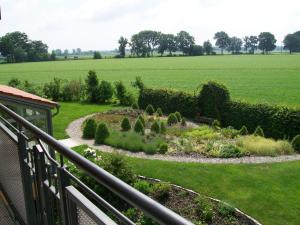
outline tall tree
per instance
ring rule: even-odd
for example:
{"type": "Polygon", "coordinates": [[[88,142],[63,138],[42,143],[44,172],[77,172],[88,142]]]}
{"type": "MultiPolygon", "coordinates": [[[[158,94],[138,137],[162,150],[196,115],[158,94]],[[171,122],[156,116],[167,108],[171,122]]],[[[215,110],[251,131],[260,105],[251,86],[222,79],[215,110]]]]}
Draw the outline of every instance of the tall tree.
{"type": "Polygon", "coordinates": [[[259,34],[258,39],[259,45],[258,43],[258,47],[261,51],[262,49],[263,54],[267,53],[275,49],[276,48],[276,44],[275,46],[277,40],[276,40],[274,35],[272,33],[268,32],[263,32],[259,34]]]}
{"type": "Polygon", "coordinates": [[[179,50],[183,52],[183,54],[189,54],[191,49],[191,46],[195,44],[195,40],[193,36],[191,36],[188,32],[184,31],[181,31],[177,34],[176,39],[177,45],[179,50]]]}
{"type": "Polygon", "coordinates": [[[288,34],[284,39],[283,44],[284,42],[284,49],[288,49],[291,55],[292,52],[296,52],[300,50],[300,37],[295,34],[288,34]]]}
{"type": "Polygon", "coordinates": [[[233,53],[231,54],[236,54],[240,53],[241,48],[242,50],[242,45],[243,43],[241,39],[236,37],[232,37],[229,39],[229,43],[227,49],[229,51],[233,53]]]}
{"type": "Polygon", "coordinates": [[[244,47],[245,51],[251,54],[255,54],[254,53],[257,48],[258,41],[258,37],[256,36],[246,36],[244,39],[244,47]]]}
{"type": "Polygon", "coordinates": [[[128,43],[128,40],[125,38],[121,36],[118,42],[119,44],[119,53],[121,57],[125,57],[126,52],[124,51],[126,51],[126,47],[128,43]]]}
{"type": "Polygon", "coordinates": [[[169,55],[172,55],[172,52],[175,52],[177,50],[176,39],[174,35],[172,34],[160,34],[159,38],[158,47],[158,54],[159,52],[162,56],[166,50],[167,51],[169,52],[169,55]]]}
{"type": "Polygon", "coordinates": [[[38,61],[47,60],[48,58],[48,46],[41,41],[32,41],[28,43],[27,56],[28,60],[31,61],[38,61]]]}
{"type": "Polygon", "coordinates": [[[229,38],[228,34],[223,31],[222,31],[215,33],[214,39],[216,40],[216,41],[215,45],[219,47],[221,50],[221,54],[223,54],[224,49],[228,48],[229,42],[230,42],[230,38],[229,38]]]}
{"type": "Polygon", "coordinates": [[[205,55],[209,55],[212,54],[213,50],[213,47],[210,41],[208,40],[204,42],[203,45],[203,51],[207,54],[205,55]]]}
{"type": "Polygon", "coordinates": [[[148,54],[149,50],[144,40],[144,39],[141,38],[139,34],[134,34],[131,38],[130,47],[131,45],[131,52],[132,54],[137,56],[140,57],[140,56],[144,57],[148,54]]]}

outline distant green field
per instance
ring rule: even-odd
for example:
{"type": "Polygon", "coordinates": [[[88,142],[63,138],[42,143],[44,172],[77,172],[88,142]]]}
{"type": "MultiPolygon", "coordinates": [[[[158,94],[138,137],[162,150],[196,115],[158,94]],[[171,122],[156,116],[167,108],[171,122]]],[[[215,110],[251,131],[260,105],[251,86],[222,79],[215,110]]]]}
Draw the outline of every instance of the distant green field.
{"type": "Polygon", "coordinates": [[[273,55],[235,56],[227,55],[225,56],[195,57],[163,57],[147,58],[88,60],[79,60],[33,63],[11,64],[4,64],[0,65],[0,83],[5,84],[11,78],[16,77],[38,83],[43,83],[55,77],[59,77],[65,79],[73,79],[84,78],[88,70],[93,69],[97,71],[100,78],[111,81],[122,80],[129,85],[132,80],[137,76],[141,76],[148,87],[156,87],[173,88],[192,92],[202,83],[209,80],[213,80],[221,82],[227,85],[231,92],[233,98],[240,99],[252,102],[267,102],[273,104],[280,104],[300,107],[300,55],[273,55]]]}

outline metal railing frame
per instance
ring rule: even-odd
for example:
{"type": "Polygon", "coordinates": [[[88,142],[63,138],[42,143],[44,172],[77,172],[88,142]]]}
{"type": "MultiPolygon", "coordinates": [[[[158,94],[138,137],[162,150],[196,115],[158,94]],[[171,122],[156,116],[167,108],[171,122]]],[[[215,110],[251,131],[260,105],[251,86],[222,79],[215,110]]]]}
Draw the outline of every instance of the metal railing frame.
{"type": "Polygon", "coordinates": [[[19,124],[18,141],[19,149],[29,149],[25,144],[26,140],[26,136],[21,131],[20,127],[24,128],[34,135],[38,143],[33,147],[33,151],[25,152],[21,153],[20,161],[22,164],[25,187],[25,191],[26,203],[30,203],[27,211],[27,215],[34,215],[32,201],[33,197],[28,188],[31,183],[26,182],[26,177],[31,175],[28,166],[33,163],[37,179],[44,182],[37,186],[34,194],[40,198],[36,203],[41,205],[43,212],[37,212],[42,215],[37,215],[37,219],[28,218],[31,222],[28,224],[38,224],[42,221],[48,221],[44,224],[51,225],[55,223],[47,218],[43,218],[47,212],[47,197],[42,189],[46,186],[51,190],[52,184],[50,184],[51,178],[46,182],[48,174],[45,174],[44,169],[46,166],[45,157],[52,163],[50,164],[57,166],[58,193],[55,194],[59,197],[63,221],[65,225],[69,224],[67,216],[68,212],[67,204],[65,196],[65,188],[70,185],[70,180],[74,180],[78,184],[92,197],[105,208],[114,213],[117,218],[125,224],[135,224],[127,218],[77,178],[69,172],[63,164],[63,160],[59,163],[49,155],[43,146],[43,143],[47,144],[50,148],[58,153],[63,157],[75,164],[79,168],[95,179],[100,184],[130,204],[144,212],[148,216],[158,223],[168,225],[192,225],[192,223],[145,195],[130,186],[74,151],[59,142],[51,136],[26,120],[2,104],[0,104],[0,112],[3,112],[19,124]],[[30,157],[36,160],[29,162],[30,157]],[[27,160],[27,164],[23,163],[27,160]]]}

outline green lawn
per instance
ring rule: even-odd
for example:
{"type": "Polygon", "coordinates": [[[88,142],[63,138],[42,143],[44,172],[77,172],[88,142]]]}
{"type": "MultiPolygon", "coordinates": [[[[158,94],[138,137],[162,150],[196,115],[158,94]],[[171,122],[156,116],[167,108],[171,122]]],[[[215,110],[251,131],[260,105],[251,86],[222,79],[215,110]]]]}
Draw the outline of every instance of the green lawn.
{"type": "Polygon", "coordinates": [[[257,55],[251,56],[247,55],[239,56],[225,55],[227,56],[191,57],[159,57],[151,58],[87,60],[82,60],[32,63],[12,64],[0,64],[0,83],[5,83],[13,77],[16,77],[40,83],[48,81],[54,77],[73,79],[84,78],[88,70],[93,69],[97,71],[100,78],[111,81],[122,80],[128,85],[137,76],[141,76],[147,85],[151,87],[168,87],[193,92],[199,84],[208,80],[214,80],[219,81],[227,85],[235,99],[242,99],[253,102],[266,102],[280,104],[285,104],[291,106],[300,106],[300,55],[257,55]]]}
{"type": "Polygon", "coordinates": [[[68,125],[73,121],[81,117],[98,112],[101,112],[117,108],[116,106],[108,105],[96,105],[92,104],[76,103],[67,103],[63,102],[59,104],[61,105],[61,106],[59,114],[53,118],[53,123],[54,137],[57,139],[63,139],[68,137],[65,131],[68,125]]]}

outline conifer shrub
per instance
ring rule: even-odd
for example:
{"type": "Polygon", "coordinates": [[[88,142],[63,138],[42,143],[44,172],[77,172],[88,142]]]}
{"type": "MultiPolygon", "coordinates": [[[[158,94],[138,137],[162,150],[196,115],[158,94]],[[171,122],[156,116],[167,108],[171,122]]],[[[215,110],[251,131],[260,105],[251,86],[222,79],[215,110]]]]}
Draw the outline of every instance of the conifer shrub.
{"type": "Polygon", "coordinates": [[[95,143],[98,144],[103,144],[106,138],[107,139],[109,137],[110,133],[106,124],[104,123],[100,123],[97,127],[95,135],[95,143]]]}
{"type": "Polygon", "coordinates": [[[167,143],[161,143],[159,147],[159,153],[164,154],[168,151],[168,147],[167,143]]]}
{"type": "Polygon", "coordinates": [[[160,132],[161,134],[165,134],[166,132],[166,126],[165,122],[162,121],[160,124],[160,132]]]}
{"type": "Polygon", "coordinates": [[[265,136],[264,133],[263,129],[259,126],[257,126],[254,132],[254,136],[259,136],[264,137],[265,136]]]}
{"type": "Polygon", "coordinates": [[[87,119],[84,124],[83,132],[83,136],[82,137],[86,139],[93,139],[95,137],[95,133],[97,125],[94,119],[87,119]]]}
{"type": "Polygon", "coordinates": [[[132,109],[139,109],[139,107],[137,103],[133,103],[132,105],[132,109]]]}
{"type": "Polygon", "coordinates": [[[131,125],[129,120],[126,116],[122,121],[121,126],[122,130],[125,131],[129,131],[131,129],[131,125]]]}
{"type": "Polygon", "coordinates": [[[292,141],[292,145],[295,151],[299,153],[300,153],[300,135],[296,135],[293,139],[292,141]]]}
{"type": "Polygon", "coordinates": [[[138,119],[135,124],[134,129],[135,132],[138,133],[142,134],[143,136],[144,132],[144,126],[141,120],[139,119],[138,119]]]}
{"type": "Polygon", "coordinates": [[[212,127],[215,131],[216,130],[220,128],[220,122],[218,120],[214,120],[212,123],[212,127]]]}
{"type": "Polygon", "coordinates": [[[144,115],[139,115],[137,119],[141,121],[144,127],[146,126],[146,122],[143,116],[144,115]]]}
{"type": "Polygon", "coordinates": [[[240,130],[239,129],[239,134],[242,135],[248,135],[249,133],[247,128],[244,124],[240,130]]]}
{"type": "Polygon", "coordinates": [[[175,114],[173,113],[171,113],[168,117],[167,123],[170,127],[171,126],[178,123],[178,120],[175,114]]]}
{"type": "Polygon", "coordinates": [[[159,106],[159,108],[157,108],[156,113],[160,118],[163,114],[162,110],[159,106]]]}
{"type": "Polygon", "coordinates": [[[177,121],[180,122],[182,118],[181,113],[177,111],[175,113],[176,118],[177,116],[177,121]]]}
{"type": "Polygon", "coordinates": [[[146,110],[145,110],[148,115],[153,115],[155,111],[152,105],[150,103],[146,108],[146,110]]]}
{"type": "Polygon", "coordinates": [[[155,122],[151,125],[151,131],[158,134],[159,132],[160,134],[160,127],[158,122],[157,121],[153,121],[155,122]]]}
{"type": "Polygon", "coordinates": [[[185,118],[182,118],[181,122],[181,126],[184,127],[187,125],[186,122],[185,118]]]}

